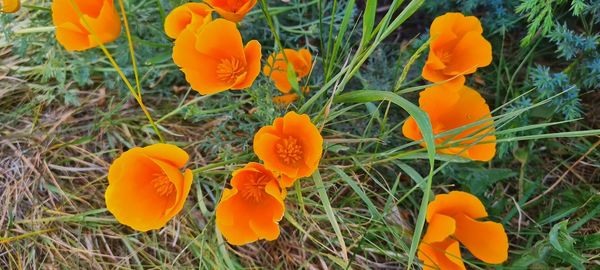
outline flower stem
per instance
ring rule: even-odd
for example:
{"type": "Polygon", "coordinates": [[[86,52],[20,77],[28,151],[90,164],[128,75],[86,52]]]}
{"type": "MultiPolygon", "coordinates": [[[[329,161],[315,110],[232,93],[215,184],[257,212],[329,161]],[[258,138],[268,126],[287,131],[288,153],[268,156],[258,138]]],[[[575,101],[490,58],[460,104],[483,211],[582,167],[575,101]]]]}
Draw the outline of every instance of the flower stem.
{"type": "MultiPolygon", "coordinates": [[[[75,0],[70,0],[72,6],[76,12],[78,16],[83,23],[86,28],[90,31],[94,40],[99,46],[111,64],[115,69],[125,84],[140,106],[145,115],[159,138],[160,142],[163,143],[164,139],[157,126],[151,116],[141,97],[141,92],[138,94],[125,75],[114,59],[112,55],[108,50],[95,31],[89,24],[83,15],[81,11],[75,2],[75,0]]],[[[128,29],[127,20],[125,19],[126,28],[128,36],[129,45],[131,50],[133,50],[131,40],[128,29]]],[[[139,81],[137,77],[137,67],[134,59],[133,59],[134,65],[134,70],[136,74],[136,81],[139,86],[139,81]]],[[[121,5],[123,0],[119,0],[121,5]]],[[[123,13],[124,17],[126,17],[124,11],[123,13]]],[[[134,57],[132,53],[132,59],[134,57]]]]}

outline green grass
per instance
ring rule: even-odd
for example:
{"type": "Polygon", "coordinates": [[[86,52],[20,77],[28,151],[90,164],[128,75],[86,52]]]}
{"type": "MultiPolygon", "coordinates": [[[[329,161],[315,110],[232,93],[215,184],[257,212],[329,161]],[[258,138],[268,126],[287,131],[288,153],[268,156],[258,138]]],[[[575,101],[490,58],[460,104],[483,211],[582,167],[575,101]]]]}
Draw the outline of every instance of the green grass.
{"type": "MultiPolygon", "coordinates": [[[[574,267],[592,269],[600,264],[600,210],[599,127],[592,102],[585,109],[589,116],[575,121],[544,119],[516,127],[513,121],[525,113],[543,113],[553,97],[513,111],[503,110],[531,93],[524,83],[526,68],[534,63],[534,56],[549,50],[541,45],[520,49],[517,38],[508,38],[506,33],[494,33],[494,63],[476,74],[484,82],[475,86],[492,107],[500,144],[516,144],[515,150],[488,163],[470,162],[461,158],[436,154],[433,148],[425,149],[401,136],[401,124],[410,114],[416,119],[429,146],[435,138],[426,115],[416,105],[416,92],[428,87],[419,78],[419,63],[427,56],[418,37],[403,35],[409,26],[416,33],[425,33],[432,18],[423,19],[419,8],[423,1],[319,1],[262,1],[239,26],[245,40],[258,39],[263,46],[263,57],[282,47],[311,47],[317,63],[309,81],[312,92],[286,110],[274,106],[270,98],[278,94],[270,82],[261,75],[250,90],[202,96],[191,90],[169,57],[171,42],[162,32],[162,19],[173,7],[185,1],[125,1],[137,65],[134,69],[126,35],[106,46],[132,87],[127,86],[100,49],[79,53],[66,53],[55,41],[48,8],[51,1],[33,1],[17,15],[0,15],[0,239],[0,269],[139,269],[146,268],[169,269],[393,269],[422,268],[414,253],[424,228],[425,207],[433,195],[459,189],[473,193],[484,202],[492,220],[503,223],[510,238],[509,260],[503,267],[509,269],[574,267]],[[317,174],[297,182],[288,192],[279,240],[236,247],[229,246],[215,228],[214,210],[232,171],[256,159],[251,148],[253,132],[289,110],[307,113],[323,131],[326,150],[317,174]],[[139,90],[165,141],[182,146],[192,157],[188,165],[196,175],[184,209],[164,229],[141,234],[119,224],[105,207],[106,174],[112,160],[125,149],[159,142],[157,135],[131,94],[139,90]],[[381,67],[382,61],[391,58],[398,65],[381,67]]],[[[492,268],[464,252],[463,256],[470,269],[492,268]]],[[[437,136],[459,134],[467,126],[437,136]]]]}

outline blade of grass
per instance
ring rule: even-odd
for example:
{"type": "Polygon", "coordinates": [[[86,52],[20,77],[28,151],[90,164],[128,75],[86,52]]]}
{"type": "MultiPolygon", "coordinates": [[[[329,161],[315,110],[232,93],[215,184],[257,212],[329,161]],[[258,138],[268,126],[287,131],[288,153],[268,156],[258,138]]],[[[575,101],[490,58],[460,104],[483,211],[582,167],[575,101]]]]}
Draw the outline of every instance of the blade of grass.
{"type": "Polygon", "coordinates": [[[115,69],[127,87],[138,103],[154,130],[156,134],[159,138],[160,142],[164,142],[164,139],[148,110],[144,104],[142,98],[136,92],[136,91],[127,78],[117,63],[112,55],[101,40],[96,32],[91,26],[74,0],[70,0],[71,5],[86,28],[90,30],[93,40],[98,44],[100,48],[108,59],[111,64],[115,69]]]}
{"type": "Polygon", "coordinates": [[[365,9],[363,17],[363,32],[360,45],[361,47],[367,44],[369,40],[373,30],[377,8],[377,0],[367,0],[365,9]]]}
{"type": "Polygon", "coordinates": [[[389,101],[401,107],[409,113],[415,120],[423,136],[427,149],[430,168],[426,184],[423,190],[423,197],[419,209],[419,213],[413,236],[409,253],[408,264],[408,270],[412,267],[420,237],[425,223],[425,216],[431,190],[432,180],[434,172],[435,156],[436,154],[434,136],[430,120],[427,114],[415,105],[395,93],[382,91],[370,90],[362,90],[360,91],[355,91],[338,96],[335,100],[337,102],[354,103],[358,102],[389,101]]]}
{"type": "Polygon", "coordinates": [[[325,210],[327,217],[330,222],[335,233],[339,243],[342,250],[342,256],[347,266],[348,260],[347,248],[342,234],[330,201],[326,191],[320,174],[318,170],[312,175],[312,177],[316,187],[323,206],[325,210]]]}

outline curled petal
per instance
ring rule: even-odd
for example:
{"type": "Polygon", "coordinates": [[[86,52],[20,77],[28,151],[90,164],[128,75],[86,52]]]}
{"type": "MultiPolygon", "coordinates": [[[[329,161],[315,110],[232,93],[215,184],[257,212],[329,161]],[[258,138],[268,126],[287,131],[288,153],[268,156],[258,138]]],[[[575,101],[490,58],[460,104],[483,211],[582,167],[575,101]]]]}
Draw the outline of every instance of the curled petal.
{"type": "Polygon", "coordinates": [[[456,238],[477,258],[487,263],[494,264],[499,264],[507,260],[508,256],[508,238],[502,224],[494,222],[488,221],[483,222],[474,220],[474,219],[464,214],[460,214],[455,216],[457,226],[455,234],[456,238]]]}
{"type": "Polygon", "coordinates": [[[474,219],[486,217],[488,216],[484,206],[478,198],[471,194],[460,191],[453,191],[447,194],[442,194],[436,195],[434,200],[428,206],[426,218],[430,223],[434,216],[439,214],[453,217],[459,214],[463,214],[474,219]]]}
{"type": "Polygon", "coordinates": [[[424,269],[431,270],[437,269],[444,270],[466,270],[465,266],[462,260],[459,243],[455,240],[448,238],[441,242],[433,242],[431,243],[423,242],[419,245],[418,254],[418,258],[424,263],[424,269]]]}

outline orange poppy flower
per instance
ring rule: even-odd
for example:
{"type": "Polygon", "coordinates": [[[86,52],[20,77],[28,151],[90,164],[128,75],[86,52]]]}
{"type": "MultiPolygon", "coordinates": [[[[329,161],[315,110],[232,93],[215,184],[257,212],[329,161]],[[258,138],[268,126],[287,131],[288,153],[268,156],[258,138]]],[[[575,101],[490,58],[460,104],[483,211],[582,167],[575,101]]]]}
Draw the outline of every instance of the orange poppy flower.
{"type": "Polygon", "coordinates": [[[300,115],[294,112],[289,112],[283,117],[277,118],[271,126],[262,127],[255,135],[253,144],[253,148],[258,158],[262,160],[267,168],[285,175],[287,180],[282,182],[282,186],[287,188],[292,185],[295,179],[306,177],[312,175],[317,168],[321,158],[322,152],[323,139],[319,131],[306,114],[300,115]]]}
{"type": "Polygon", "coordinates": [[[187,163],[189,156],[185,151],[176,146],[168,144],[156,144],[142,148],[136,147],[125,152],[113,162],[109,169],[108,178],[109,185],[105,194],[106,207],[115,217],[121,223],[139,231],[146,231],[161,228],[182,209],[185,201],[190,190],[193,177],[192,171],[188,169],[183,173],[179,170],[187,163]]]}
{"type": "Polygon", "coordinates": [[[0,0],[0,12],[7,13],[13,13],[17,12],[20,8],[20,0],[0,0]]]}
{"type": "Polygon", "coordinates": [[[228,20],[237,23],[243,20],[247,13],[257,4],[257,0],[205,0],[205,2],[212,6],[219,15],[228,20]]]}
{"type": "Polygon", "coordinates": [[[182,5],[172,10],[170,14],[166,17],[164,26],[165,32],[170,38],[176,39],[184,29],[190,27],[194,30],[212,21],[212,8],[205,4],[201,3],[194,3],[190,2],[182,5]]]}
{"type": "Polygon", "coordinates": [[[241,35],[234,23],[223,19],[217,19],[194,31],[190,28],[185,29],[176,40],[173,50],[173,60],[186,75],[186,80],[190,83],[192,88],[202,94],[210,94],[232,89],[245,89],[250,87],[260,72],[261,64],[261,44],[255,40],[250,41],[244,48],[241,35]]]}
{"type": "Polygon", "coordinates": [[[280,232],[278,223],[282,218],[284,214],[285,208],[283,201],[286,195],[286,191],[280,187],[276,178],[273,173],[260,164],[251,162],[244,167],[233,172],[231,183],[232,188],[224,190],[222,197],[216,209],[216,223],[218,228],[229,243],[235,245],[242,245],[263,239],[270,240],[274,240],[278,237],[280,232]]]}
{"type": "Polygon", "coordinates": [[[431,40],[429,54],[428,58],[422,72],[422,76],[427,80],[435,83],[451,79],[453,79],[447,82],[457,86],[465,84],[465,74],[472,74],[480,67],[484,67],[490,64],[492,60],[492,51],[491,44],[482,36],[483,30],[480,22],[475,16],[465,16],[460,13],[448,13],[438,17],[434,20],[430,28],[430,34],[431,40]]]}
{"type": "MultiPolygon", "coordinates": [[[[435,135],[457,128],[487,119],[490,120],[464,130],[458,134],[453,134],[436,139],[436,145],[448,143],[451,147],[441,147],[437,152],[453,155],[457,155],[474,160],[485,161],[489,161],[495,156],[496,150],[496,141],[494,124],[491,118],[489,106],[480,94],[476,91],[466,86],[461,86],[451,90],[445,84],[427,88],[420,93],[419,104],[421,109],[429,115],[435,135]],[[468,136],[473,139],[463,139],[468,136]],[[453,142],[456,140],[461,140],[458,142],[453,142]]],[[[404,124],[402,129],[404,136],[413,140],[422,140],[422,135],[413,117],[409,117],[404,124]]]]}
{"type": "Polygon", "coordinates": [[[284,49],[284,51],[277,54],[274,53],[270,55],[267,61],[267,65],[263,67],[263,73],[274,81],[276,88],[282,93],[286,94],[290,92],[292,88],[292,86],[288,80],[288,65],[284,57],[284,53],[294,69],[298,81],[307,76],[312,68],[312,57],[310,53],[307,49],[302,49],[297,51],[292,49],[284,49]]]}
{"type": "Polygon", "coordinates": [[[437,195],[429,205],[427,211],[426,219],[429,224],[418,251],[418,258],[424,262],[424,269],[465,269],[460,252],[459,242],[463,244],[475,257],[487,263],[494,264],[500,264],[508,259],[508,238],[502,224],[489,221],[478,221],[477,219],[484,218],[488,216],[484,206],[478,198],[466,192],[454,191],[447,194],[437,195]]]}
{"type": "Polygon", "coordinates": [[[74,0],[79,10],[83,15],[82,19],[79,18],[78,13],[72,4],[71,0],[54,0],[51,7],[53,22],[56,28],[56,37],[59,43],[68,51],[82,51],[99,46],[93,36],[93,32],[98,36],[97,38],[103,43],[108,43],[114,41],[119,37],[121,30],[121,21],[114,4],[113,0],[74,0]],[[86,27],[91,27],[92,31],[86,27]]]}
{"type": "Polygon", "coordinates": [[[281,107],[285,107],[296,101],[299,97],[298,95],[294,93],[289,93],[291,94],[286,94],[278,96],[272,98],[274,104],[279,106],[281,107]]]}

